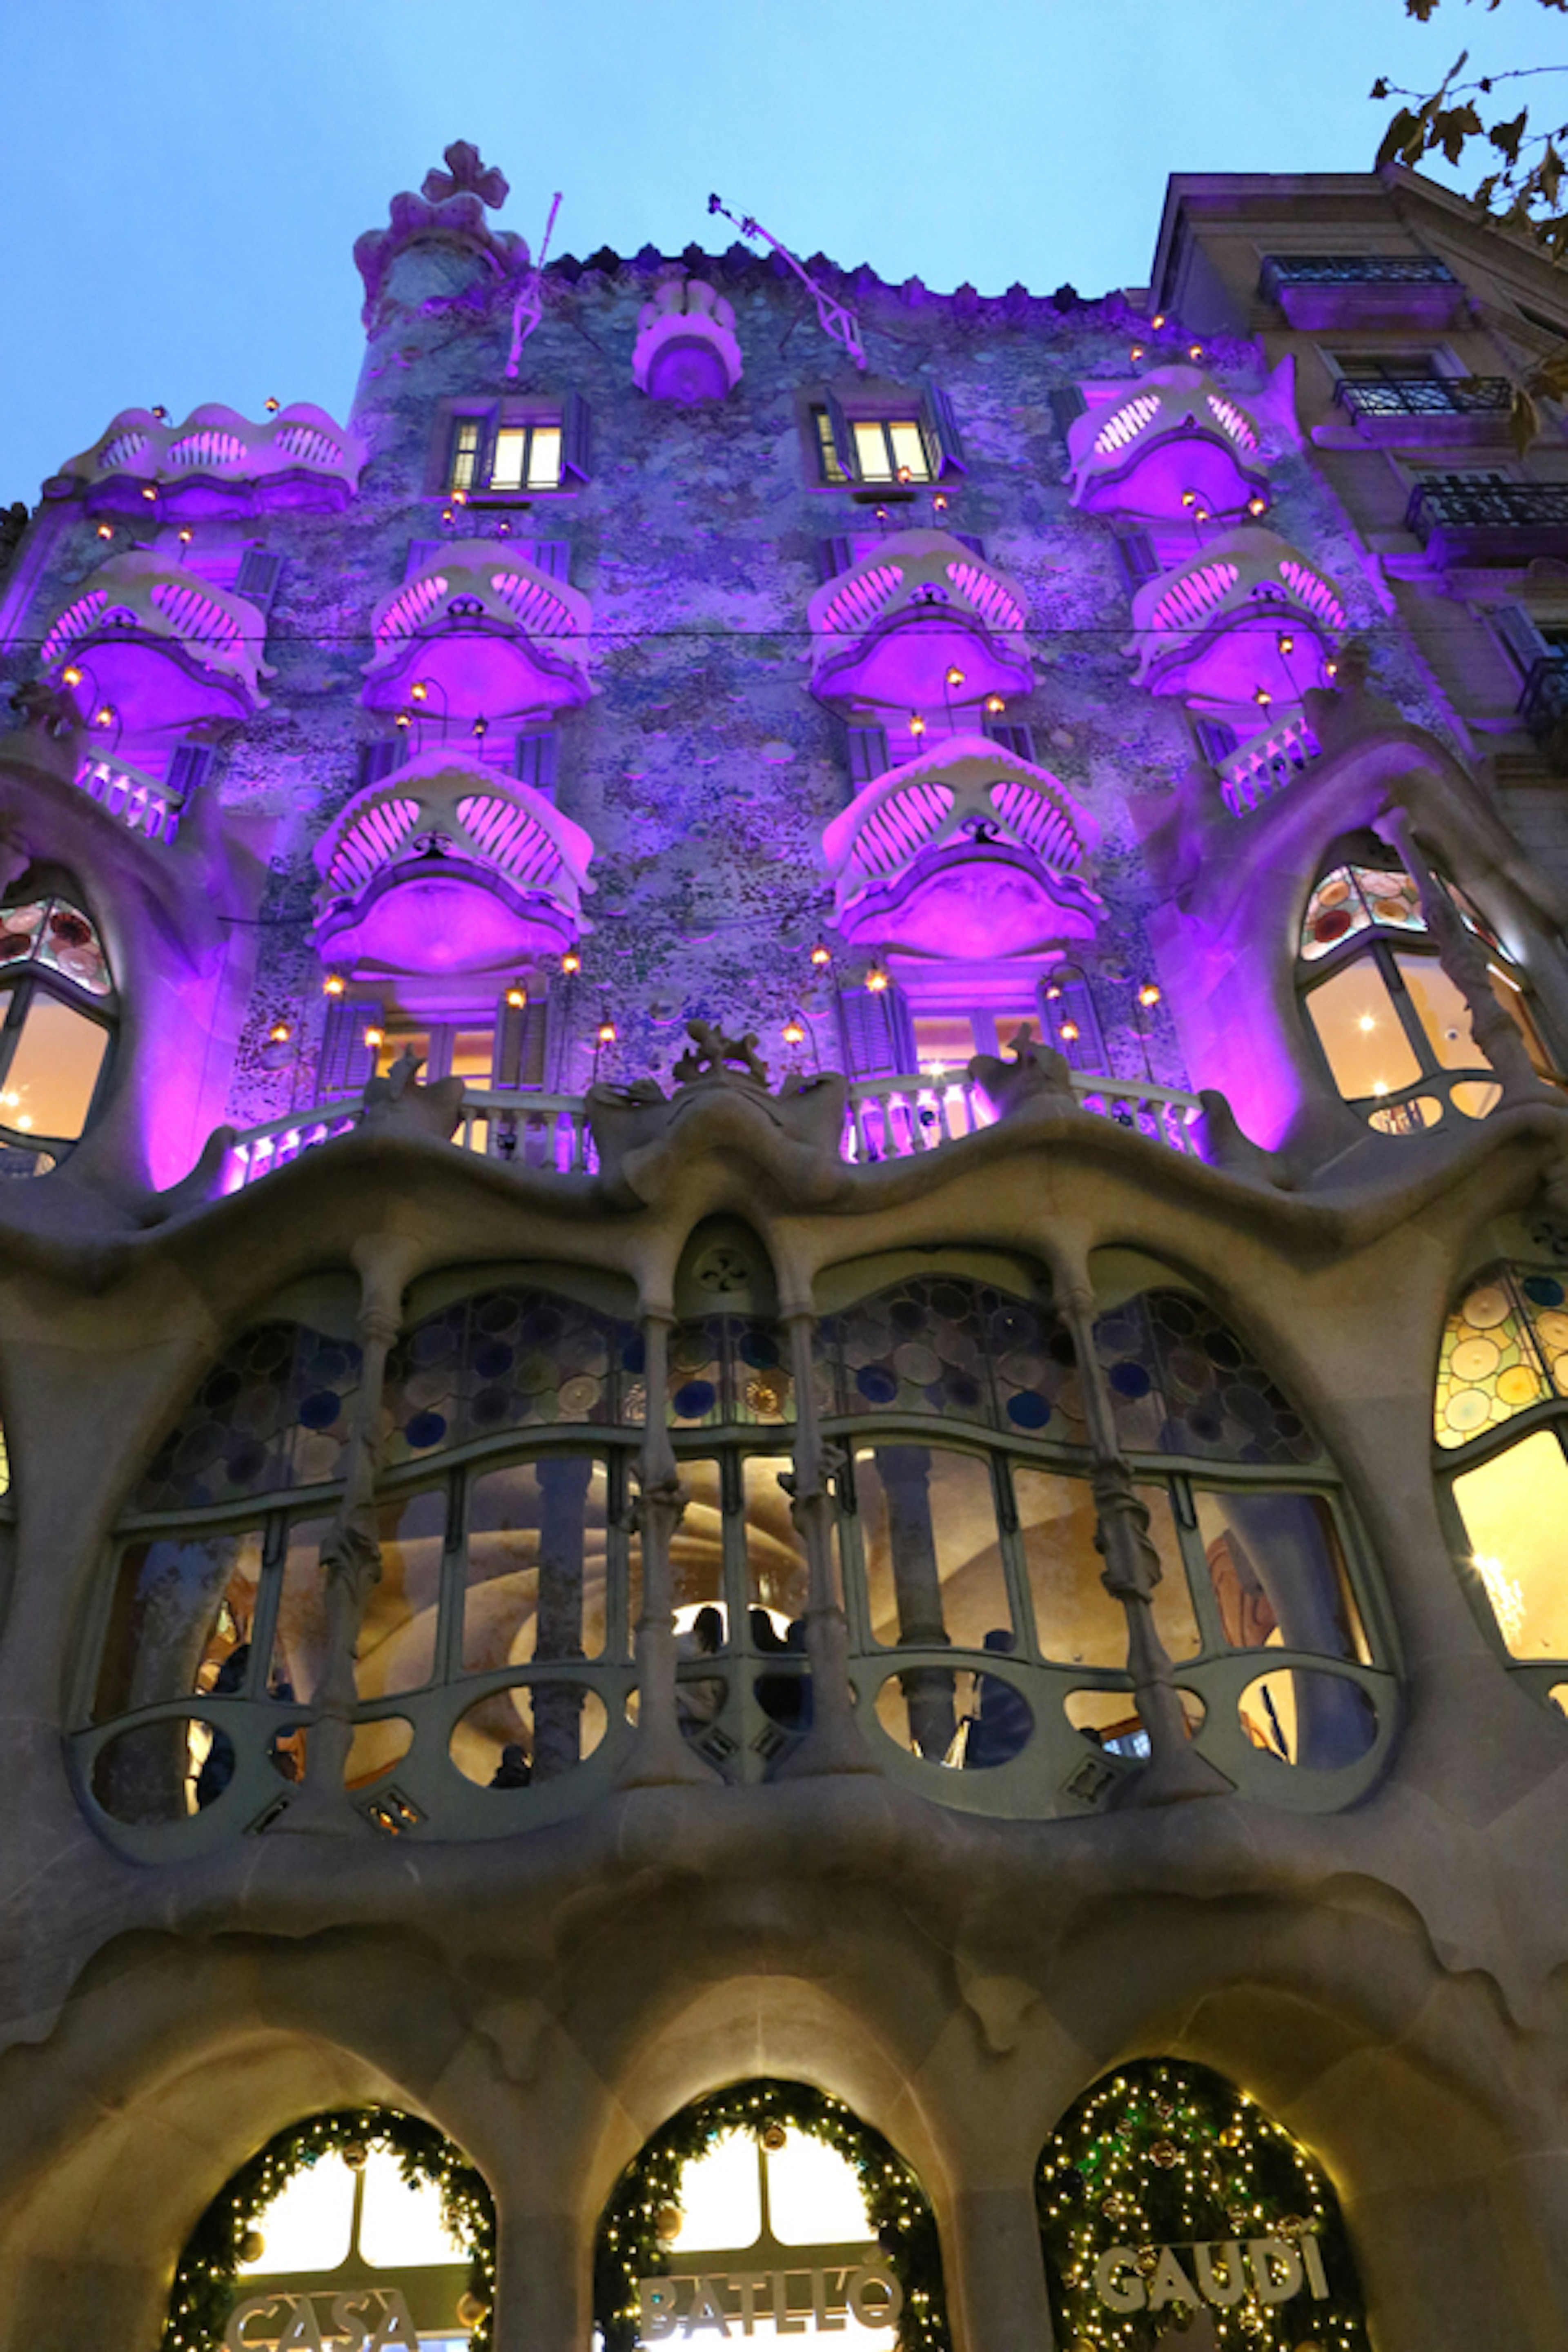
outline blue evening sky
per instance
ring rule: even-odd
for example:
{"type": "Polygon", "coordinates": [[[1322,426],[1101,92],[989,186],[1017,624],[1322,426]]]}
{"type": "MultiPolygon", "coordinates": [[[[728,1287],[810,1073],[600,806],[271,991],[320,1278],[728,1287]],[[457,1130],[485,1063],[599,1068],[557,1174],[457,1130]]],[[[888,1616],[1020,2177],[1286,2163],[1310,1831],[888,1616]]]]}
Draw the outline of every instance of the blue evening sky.
{"type": "Polygon", "coordinates": [[[1038,292],[1069,279],[1085,294],[1145,282],[1169,172],[1365,169],[1389,110],[1366,101],[1375,74],[1429,88],[1467,42],[1484,65],[1568,60],[1568,21],[1529,0],[1504,0],[1496,15],[1446,0],[1426,27],[1406,21],[1400,0],[57,0],[8,16],[0,176],[8,318],[0,392],[0,501],[35,498],[40,478],[95,439],[121,406],[223,400],[254,416],[268,394],[344,410],[358,370],[360,289],[350,249],[458,135],[474,141],[512,184],[501,221],[536,243],[552,190],[564,192],[554,252],[703,243],[710,188],[795,247],[947,289],[966,279],[991,293],[1019,278],[1038,292]]]}

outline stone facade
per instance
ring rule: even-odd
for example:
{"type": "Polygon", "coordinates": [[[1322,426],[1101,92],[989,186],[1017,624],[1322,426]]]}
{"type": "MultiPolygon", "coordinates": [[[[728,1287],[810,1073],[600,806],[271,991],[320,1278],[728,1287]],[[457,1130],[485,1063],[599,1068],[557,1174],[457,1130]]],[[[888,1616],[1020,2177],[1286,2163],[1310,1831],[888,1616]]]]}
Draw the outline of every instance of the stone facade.
{"type": "Polygon", "coordinates": [[[0,2348],[154,2352],[202,2210],[274,2131],[321,2110],[374,2104],[428,2118],[483,2172],[498,2217],[497,2352],[586,2352],[595,2229],[622,2170],[686,2103],[754,2077],[816,2086],[885,2136],[930,2197],[958,2352],[1155,2342],[1162,2309],[1053,2318],[1036,2183],[1063,2116],[1109,2071],[1152,2057],[1213,2068],[1311,2152],[1342,2211],[1366,2326],[1293,2300],[1163,2305],[1184,2343],[1550,2348],[1568,2332],[1564,1831],[1568,1626],[1551,1529],[1568,1479],[1568,835],[1559,804],[1568,667],[1568,450],[1556,413],[1522,458],[1508,440],[1510,389],[1568,318],[1549,265],[1416,176],[1173,180],[1147,291],[942,296],[739,244],[545,265],[489,223],[506,184],[462,145],[360,246],[367,353],[353,415],[126,412],[49,483],[0,581],[0,654],[17,722],[0,740],[0,1387],[10,1478],[0,1524],[5,1937],[0,1951],[0,2348]]]}

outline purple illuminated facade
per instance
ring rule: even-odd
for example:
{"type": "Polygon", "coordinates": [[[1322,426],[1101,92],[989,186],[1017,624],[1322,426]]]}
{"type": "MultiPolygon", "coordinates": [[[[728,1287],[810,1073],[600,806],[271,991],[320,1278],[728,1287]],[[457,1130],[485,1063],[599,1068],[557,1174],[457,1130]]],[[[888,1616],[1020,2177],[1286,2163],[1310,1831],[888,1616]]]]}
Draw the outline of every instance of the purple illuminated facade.
{"type": "Polygon", "coordinates": [[[946,294],[783,254],[752,224],[729,249],[548,261],[496,225],[507,183],[462,143],[358,244],[366,347],[353,411],[126,408],[51,480],[0,573],[0,1018],[1,1812],[0,2352],[400,2343],[537,2352],[857,2326],[909,2352],[1149,2352],[1174,2323],[1190,2347],[1555,2347],[1568,2319],[1568,2173],[1561,2152],[1568,1586],[1553,1549],[1568,1486],[1568,437],[1555,408],[1522,457],[1509,436],[1512,388],[1568,323],[1549,265],[1415,176],[1174,179],[1146,289],[946,294]],[[658,2140],[701,2097],[758,2082],[785,2136],[873,2131],[916,2179],[896,2223],[755,2242],[678,2273],[682,2208],[658,2140]],[[1155,2170],[1195,2165],[1207,2068],[1291,2136],[1302,2211],[1236,2181],[1176,2227],[1118,2189],[1074,2221],[1096,2084],[1159,2061],[1155,2170]],[[472,2164],[500,2240],[400,2271],[370,2251],[364,2147],[392,2111],[472,2164]],[[361,2175],[342,2263],[268,2270],[268,2198],[241,2168],[280,2131],[353,2109],[313,2149],[361,2175]]]}

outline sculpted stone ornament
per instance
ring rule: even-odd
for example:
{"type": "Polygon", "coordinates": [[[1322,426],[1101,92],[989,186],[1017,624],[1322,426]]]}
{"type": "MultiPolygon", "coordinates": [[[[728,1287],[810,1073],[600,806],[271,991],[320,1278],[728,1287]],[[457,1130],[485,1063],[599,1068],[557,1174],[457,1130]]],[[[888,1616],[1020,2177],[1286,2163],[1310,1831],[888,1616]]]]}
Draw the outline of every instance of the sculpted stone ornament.
{"type": "Polygon", "coordinates": [[[755,1032],[734,1040],[706,1020],[694,1019],[686,1025],[692,1043],[674,1066],[678,1092],[669,1098],[648,1078],[626,1087],[595,1086],[585,1097],[590,1128],[599,1160],[601,1182],[626,1204],[651,1201],[687,1161],[709,1151],[752,1158],[768,1171],[790,1198],[821,1202],[844,1188],[848,1178],[839,1153],[848,1082],[837,1072],[807,1078],[787,1076],[776,1094],[769,1091],[767,1066],[757,1056],[755,1032]]]}
{"type": "Polygon", "coordinates": [[[974,1055],[967,1065],[968,1076],[983,1089],[999,1121],[1022,1111],[1078,1112],[1082,1108],[1072,1087],[1070,1066],[1059,1052],[1035,1040],[1026,1027],[1021,1025],[1006,1045],[1011,1059],[985,1054],[974,1055]]]}
{"type": "MultiPolygon", "coordinates": [[[[433,169],[426,175],[420,194],[405,191],[391,199],[388,228],[365,232],[354,244],[354,259],[365,284],[364,322],[371,325],[400,254],[417,241],[437,239],[464,247],[482,260],[489,278],[479,289],[482,295],[497,295],[530,266],[527,242],[514,233],[492,229],[486,214],[505,201],[509,184],[498,168],[483,166],[479,152],[469,142],[456,142],[446,150],[447,171],[433,169]]],[[[399,289],[400,304],[411,293],[440,289],[424,285],[399,289]]]]}
{"type": "Polygon", "coordinates": [[[451,1139],[461,1115],[464,1086],[461,1078],[452,1077],[425,1085],[416,1077],[424,1061],[410,1049],[405,1049],[387,1073],[372,1077],[363,1091],[359,1131],[408,1137],[428,1137],[444,1142],[451,1139]]]}
{"type": "Polygon", "coordinates": [[[510,193],[509,183],[498,166],[484,167],[479,149],[469,142],[458,140],[444,150],[445,172],[432,167],[422,183],[421,194],[431,204],[440,204],[464,192],[473,193],[488,208],[500,209],[510,193]]]}

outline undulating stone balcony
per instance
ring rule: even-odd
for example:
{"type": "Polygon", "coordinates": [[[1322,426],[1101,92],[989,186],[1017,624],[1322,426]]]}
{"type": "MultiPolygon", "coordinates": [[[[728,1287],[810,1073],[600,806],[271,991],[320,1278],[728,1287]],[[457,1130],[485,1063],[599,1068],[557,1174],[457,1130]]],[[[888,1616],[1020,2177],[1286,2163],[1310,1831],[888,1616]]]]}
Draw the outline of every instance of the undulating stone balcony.
{"type": "MultiPolygon", "coordinates": [[[[963,1071],[902,1073],[854,1081],[849,1087],[839,1150],[851,1165],[910,1159],[994,1126],[996,1111],[982,1088],[963,1071]]],[[[455,1146],[503,1163],[566,1174],[592,1174],[599,1167],[585,1097],[530,1088],[468,1089],[453,1140],[455,1146]]],[[[1198,1096],[1180,1088],[1074,1070],[1069,1084],[1081,1109],[1185,1156],[1201,1157],[1191,1128],[1203,1110],[1198,1096]]],[[[279,1115],[237,1134],[230,1148],[224,1185],[228,1192],[240,1190],[318,1147],[355,1131],[363,1114],[357,1097],[279,1115]]]]}
{"type": "Polygon", "coordinates": [[[592,605],[583,593],[546,574],[499,540],[455,541],[442,548],[377,607],[372,621],[375,652],[365,668],[364,703],[371,709],[396,711],[426,726],[461,730],[541,717],[584,704],[594,691],[585,668],[592,605]]]}
{"type": "Polygon", "coordinates": [[[1268,496],[1260,425],[1251,410],[1194,365],[1162,368],[1118,387],[1110,399],[1098,401],[1073,422],[1068,434],[1070,501],[1087,513],[1116,513],[1148,521],[1177,521],[1194,514],[1221,517],[1262,510],[1268,496]]]}
{"type": "Polygon", "coordinates": [[[582,916],[582,897],[595,888],[587,871],[595,846],[591,836],[533,788],[488,767],[467,751],[437,747],[353,798],[323,836],[314,855],[322,878],[317,899],[316,943],[324,960],[378,970],[428,973],[510,968],[535,955],[562,953],[593,928],[582,916]]]}
{"type": "Polygon", "coordinates": [[[867,786],[825,831],[822,859],[836,886],[836,922],[847,940],[909,952],[976,958],[1037,952],[1052,940],[1092,939],[1102,903],[1077,875],[1100,832],[1097,822],[1055,777],[977,733],[952,738],[867,786]]]}
{"type": "Polygon", "coordinates": [[[89,756],[82,761],[76,776],[77,784],[110,814],[119,818],[132,832],[165,845],[174,841],[185,797],[184,793],[124,762],[112,759],[89,756]]]}
{"type": "Polygon", "coordinates": [[[211,719],[246,719],[268,706],[260,681],[275,674],[263,658],[267,617],[257,604],[185,571],[172,556],[151,551],[135,551],[110,558],[83,583],[47,630],[40,650],[42,668],[72,697],[89,730],[103,735],[110,751],[121,735],[170,734],[211,719]]]}
{"type": "Polygon", "coordinates": [[[836,708],[914,713],[975,714],[994,696],[1009,701],[1031,691],[1035,681],[1024,638],[1026,615],[1023,590],[998,567],[944,530],[921,529],[891,533],[817,591],[807,610],[814,651],[813,693],[836,708]]]}
{"type": "Polygon", "coordinates": [[[1540,558],[1568,559],[1568,483],[1521,483],[1458,475],[1427,478],[1419,483],[1409,499],[1405,525],[1423,542],[1428,559],[1436,566],[1458,563],[1523,565],[1540,558]]]}
{"type": "Polygon", "coordinates": [[[1340,255],[1270,255],[1264,258],[1260,280],[1261,296],[1279,308],[1292,327],[1307,331],[1382,324],[1435,329],[1450,324],[1465,301],[1464,288],[1442,262],[1430,255],[1406,252],[1340,255]]]}
{"type": "Polygon", "coordinates": [[[1241,817],[1285,787],[1321,753],[1315,732],[1304,716],[1295,715],[1238,744],[1217,763],[1222,793],[1230,814],[1241,817]]]}
{"type": "Polygon", "coordinates": [[[257,424],[220,403],[202,404],[177,426],[145,408],[121,411],[96,445],[69,462],[44,488],[47,498],[79,496],[88,513],[174,520],[252,516],[279,509],[321,513],[341,512],[356,491],[366,452],[359,437],[312,404],[294,404],[257,424]]]}
{"type": "Polygon", "coordinates": [[[1180,695],[1195,705],[1231,709],[1297,705],[1306,688],[1329,684],[1334,640],[1346,625],[1346,611],[1331,582],[1302,554],[1270,530],[1245,527],[1213,538],[1182,567],[1147,582],[1133,599],[1133,635],[1126,649],[1138,661],[1137,682],[1158,695],[1180,695]]]}

